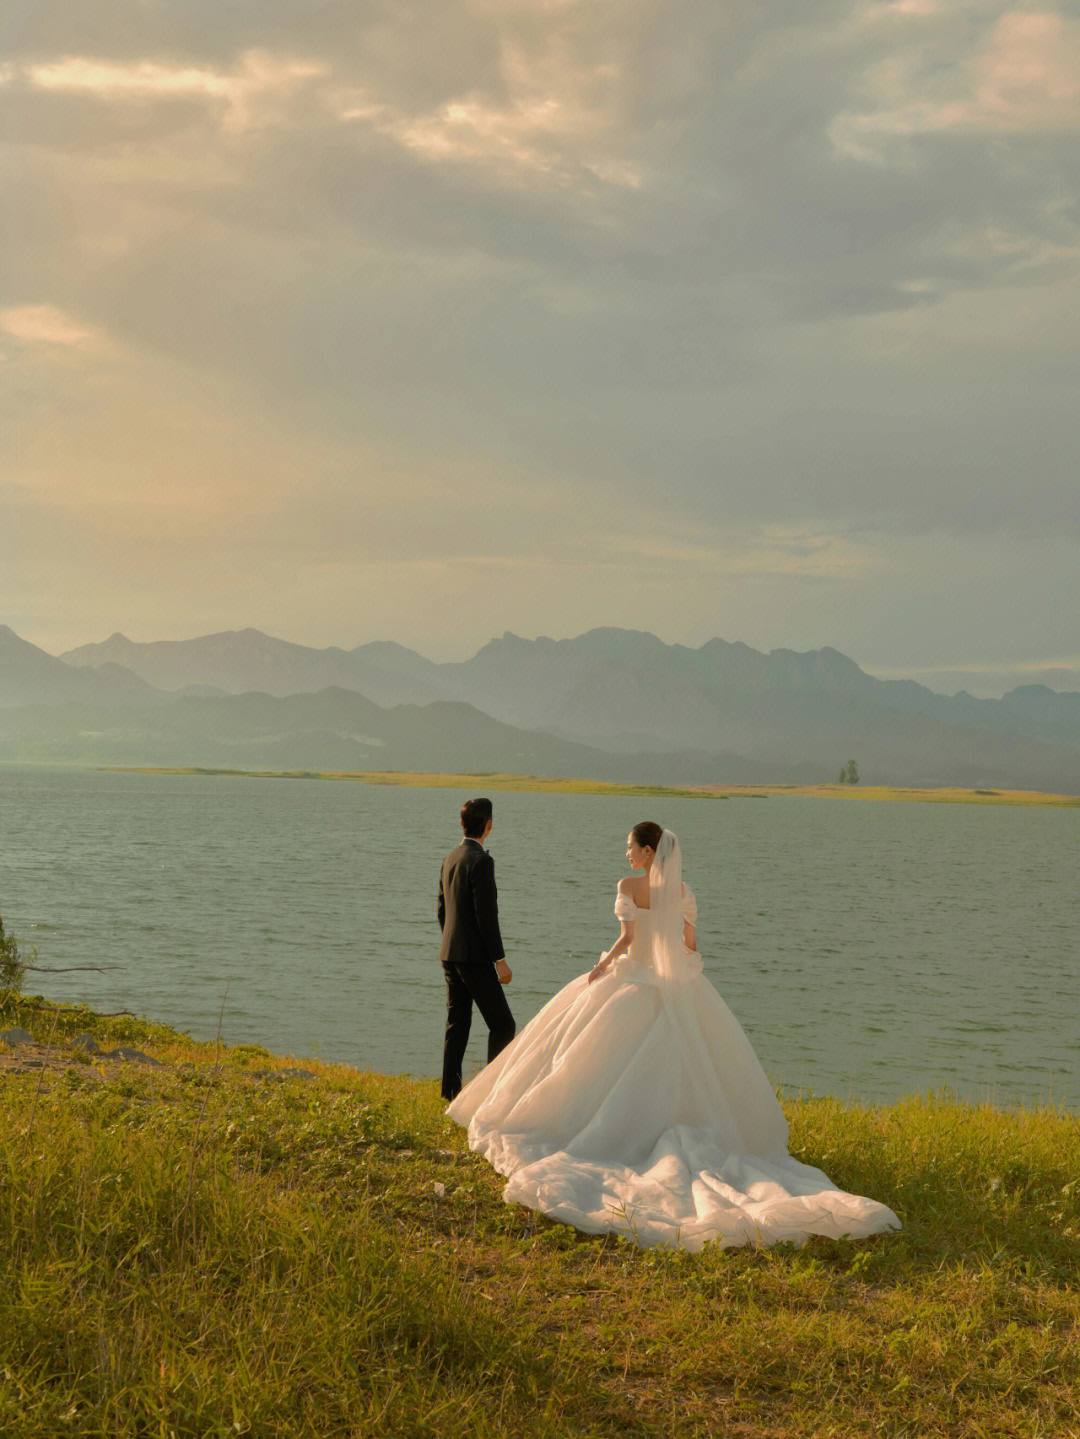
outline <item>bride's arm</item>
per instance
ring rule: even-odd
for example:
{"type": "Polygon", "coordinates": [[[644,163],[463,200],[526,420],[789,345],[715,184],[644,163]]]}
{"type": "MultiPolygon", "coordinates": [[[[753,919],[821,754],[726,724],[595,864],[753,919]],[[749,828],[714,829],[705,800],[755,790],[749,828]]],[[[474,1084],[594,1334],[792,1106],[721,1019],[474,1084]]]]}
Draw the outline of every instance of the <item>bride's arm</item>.
{"type": "Polygon", "coordinates": [[[698,908],[696,898],[685,882],[682,887],[683,897],[683,942],[686,949],[691,952],[696,952],[696,923],[698,916],[698,908]]]}
{"type": "Polygon", "coordinates": [[[590,983],[609,971],[617,958],[626,953],[633,938],[634,926],[632,921],[620,921],[620,936],[612,947],[589,973],[588,978],[590,983]]]}

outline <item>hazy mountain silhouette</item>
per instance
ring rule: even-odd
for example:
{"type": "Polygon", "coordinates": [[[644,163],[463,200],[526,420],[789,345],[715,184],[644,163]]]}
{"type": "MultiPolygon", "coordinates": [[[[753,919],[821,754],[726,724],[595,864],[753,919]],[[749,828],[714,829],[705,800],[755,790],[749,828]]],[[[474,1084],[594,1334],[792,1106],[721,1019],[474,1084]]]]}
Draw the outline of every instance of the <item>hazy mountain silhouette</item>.
{"type": "Polygon", "coordinates": [[[8,626],[0,625],[0,709],[26,704],[49,704],[75,700],[120,703],[135,699],[149,699],[153,694],[152,687],[132,671],[109,661],[92,669],[77,670],[19,637],[8,626]]]}
{"type": "MultiPolygon", "coordinates": [[[[330,687],[316,694],[277,697],[255,693],[207,698],[187,697],[134,706],[69,703],[11,708],[0,715],[0,759],[68,763],[182,765],[233,768],[322,770],[416,770],[426,772],[499,772],[678,784],[690,772],[713,775],[718,761],[726,762],[729,779],[753,782],[764,778],[760,764],[737,757],[678,755],[616,756],[551,736],[501,724],[464,703],[441,701],[428,706],[381,707],[350,691],[330,687]]],[[[804,768],[781,774],[788,779],[813,778],[817,772],[804,768]]]]}
{"type": "MultiPolygon", "coordinates": [[[[846,758],[856,757],[864,783],[1019,786],[1080,791],[1080,695],[1027,685],[996,701],[937,694],[911,681],[878,681],[836,650],[762,652],[716,639],[696,649],[666,644],[651,634],[599,628],[570,640],[527,640],[507,633],[464,662],[435,663],[391,642],[316,651],[250,630],[141,645],[118,635],[55,659],[11,635],[0,647],[0,702],[6,705],[77,700],[124,708],[123,732],[152,732],[155,754],[176,745],[190,763],[210,763],[209,754],[256,755],[306,767],[519,769],[527,763],[537,772],[623,778],[637,764],[642,778],[693,781],[833,778],[846,758]],[[348,724],[327,719],[325,690],[365,697],[372,711],[350,710],[348,724]],[[392,731],[372,730],[373,745],[354,737],[368,720],[400,705],[392,731]],[[162,710],[155,725],[130,718],[133,685],[144,685],[139,709],[162,710]],[[268,709],[269,701],[292,696],[323,702],[322,719],[310,705],[268,709]],[[212,691],[197,707],[175,700],[176,691],[196,687],[212,691]],[[75,681],[100,687],[78,693],[64,690],[64,669],[75,681]],[[247,697],[248,706],[226,703],[230,695],[247,697]],[[357,758],[379,752],[378,765],[357,758]]],[[[99,716],[78,725],[84,735],[116,729],[99,716]]],[[[1,753],[10,754],[17,726],[11,716],[1,753]]]]}
{"type": "Polygon", "coordinates": [[[118,632],[102,643],[82,646],[61,655],[62,660],[73,667],[92,668],[106,661],[125,666],[157,689],[177,691],[189,686],[208,686],[223,693],[240,694],[254,691],[276,696],[315,692],[333,686],[354,690],[381,704],[422,703],[441,696],[442,691],[425,684],[425,676],[440,667],[393,642],[375,642],[348,652],[336,647],[319,650],[279,640],[252,628],[219,633],[187,641],[133,642],[118,632]]]}

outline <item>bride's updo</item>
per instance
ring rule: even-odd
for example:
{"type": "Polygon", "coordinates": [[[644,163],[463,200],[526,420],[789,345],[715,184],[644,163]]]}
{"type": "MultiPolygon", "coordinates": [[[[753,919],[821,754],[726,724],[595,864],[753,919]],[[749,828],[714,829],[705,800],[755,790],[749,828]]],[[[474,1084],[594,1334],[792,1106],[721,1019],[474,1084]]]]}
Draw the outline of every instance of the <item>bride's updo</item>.
{"type": "Polygon", "coordinates": [[[632,828],[631,833],[636,844],[642,848],[646,847],[650,848],[655,852],[663,833],[663,827],[654,821],[645,821],[637,824],[632,828]]]}

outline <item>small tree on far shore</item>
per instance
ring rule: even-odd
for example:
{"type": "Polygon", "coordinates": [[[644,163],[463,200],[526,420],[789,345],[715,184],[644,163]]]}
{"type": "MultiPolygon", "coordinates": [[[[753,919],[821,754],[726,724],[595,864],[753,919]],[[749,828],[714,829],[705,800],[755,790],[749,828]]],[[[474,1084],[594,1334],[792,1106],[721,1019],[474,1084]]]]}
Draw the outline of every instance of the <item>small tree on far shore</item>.
{"type": "Polygon", "coordinates": [[[854,759],[849,759],[841,769],[838,779],[838,784],[846,784],[857,785],[859,782],[859,777],[857,764],[854,759]]]}

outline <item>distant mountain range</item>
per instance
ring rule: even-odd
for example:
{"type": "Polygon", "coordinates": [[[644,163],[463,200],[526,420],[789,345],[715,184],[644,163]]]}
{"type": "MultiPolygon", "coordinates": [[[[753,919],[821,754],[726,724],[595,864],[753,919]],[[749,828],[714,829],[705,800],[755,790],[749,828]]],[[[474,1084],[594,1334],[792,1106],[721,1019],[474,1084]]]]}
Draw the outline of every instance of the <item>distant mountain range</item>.
{"type": "Polygon", "coordinates": [[[507,633],[464,662],[436,663],[391,642],[346,649],[309,649],[249,629],[182,641],[136,643],[119,634],[53,658],[0,625],[0,758],[99,762],[176,763],[276,768],[486,770],[679,783],[832,780],[846,758],[855,757],[865,783],[1024,787],[1080,793],[1080,695],[1026,685],[995,701],[937,694],[911,681],[877,681],[836,650],[761,652],[717,639],[695,649],[665,644],[652,634],[601,628],[569,640],[526,640],[507,633]]]}

